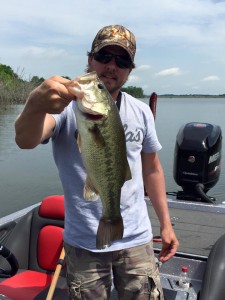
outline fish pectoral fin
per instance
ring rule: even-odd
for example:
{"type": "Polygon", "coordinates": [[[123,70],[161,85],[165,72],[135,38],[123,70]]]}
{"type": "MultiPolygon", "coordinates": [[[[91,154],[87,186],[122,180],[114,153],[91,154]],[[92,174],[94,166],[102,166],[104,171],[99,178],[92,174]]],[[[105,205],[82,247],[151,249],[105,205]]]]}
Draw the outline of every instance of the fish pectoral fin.
{"type": "Polygon", "coordinates": [[[122,216],[120,216],[114,220],[108,220],[103,217],[101,217],[99,224],[96,240],[96,247],[99,249],[104,249],[110,246],[112,241],[118,240],[123,238],[123,233],[124,229],[122,216]]]}
{"type": "Polygon", "coordinates": [[[99,196],[98,192],[94,187],[89,176],[88,178],[87,176],[86,181],[84,186],[83,195],[84,199],[86,200],[93,201],[97,200],[99,196]]]}
{"type": "Polygon", "coordinates": [[[105,147],[106,143],[104,138],[97,124],[94,124],[94,126],[90,128],[89,129],[90,134],[95,144],[100,148],[105,147]]]}

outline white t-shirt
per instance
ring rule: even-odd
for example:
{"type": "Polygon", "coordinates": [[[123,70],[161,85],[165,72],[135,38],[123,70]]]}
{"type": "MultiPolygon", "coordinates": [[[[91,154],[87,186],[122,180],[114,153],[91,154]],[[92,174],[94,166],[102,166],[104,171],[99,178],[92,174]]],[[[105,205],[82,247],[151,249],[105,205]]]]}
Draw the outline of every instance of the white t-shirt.
{"type": "Polygon", "coordinates": [[[102,212],[102,206],[101,199],[94,201],[86,201],[83,197],[83,189],[86,178],[86,174],[76,141],[77,133],[76,118],[75,120],[74,109],[76,102],[72,101],[68,107],[59,115],[53,115],[56,121],[56,125],[52,141],[54,159],[59,171],[59,174],[63,187],[65,199],[65,220],[64,241],[73,246],[99,252],[113,251],[137,246],[149,242],[152,238],[152,230],[144,197],[144,193],[142,171],[141,152],[153,153],[161,149],[155,130],[154,118],[148,105],[123,92],[122,95],[120,109],[120,115],[124,128],[126,139],[127,156],[132,175],[132,179],[124,183],[121,192],[121,203],[120,207],[124,225],[124,232],[123,239],[112,242],[112,245],[108,248],[100,250],[96,248],[96,234],[102,212]]]}

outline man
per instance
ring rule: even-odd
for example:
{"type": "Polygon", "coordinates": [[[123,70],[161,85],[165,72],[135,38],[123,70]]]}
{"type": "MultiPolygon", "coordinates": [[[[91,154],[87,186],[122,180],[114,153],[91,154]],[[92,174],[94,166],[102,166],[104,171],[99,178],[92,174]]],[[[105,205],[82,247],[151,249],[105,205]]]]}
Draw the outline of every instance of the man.
{"type": "Polygon", "coordinates": [[[86,175],[78,147],[75,141],[77,130],[76,121],[73,109],[76,102],[71,100],[83,98],[82,92],[74,91],[72,95],[66,87],[67,79],[56,76],[45,81],[29,95],[23,111],[16,121],[16,142],[22,148],[33,148],[52,137],[54,159],[58,168],[64,191],[65,201],[65,223],[64,238],[68,278],[68,283],[71,299],[109,299],[110,295],[112,274],[119,299],[163,299],[163,293],[160,283],[158,270],[155,264],[152,242],[152,231],[144,198],[143,179],[147,191],[160,222],[162,249],[159,255],[159,260],[165,262],[174,255],[179,245],[171,224],[166,198],[164,175],[157,153],[161,148],[156,135],[153,117],[148,106],[127,94],[120,91],[131,71],[135,67],[134,62],[136,47],[135,37],[128,29],[119,25],[111,25],[103,28],[98,32],[92,44],[92,48],[88,55],[88,71],[96,71],[118,106],[126,137],[127,155],[133,178],[124,184],[121,194],[121,212],[124,224],[124,234],[123,239],[114,241],[110,247],[100,250],[95,247],[97,229],[102,209],[101,200],[88,202],[83,199],[83,188],[86,175]]]}

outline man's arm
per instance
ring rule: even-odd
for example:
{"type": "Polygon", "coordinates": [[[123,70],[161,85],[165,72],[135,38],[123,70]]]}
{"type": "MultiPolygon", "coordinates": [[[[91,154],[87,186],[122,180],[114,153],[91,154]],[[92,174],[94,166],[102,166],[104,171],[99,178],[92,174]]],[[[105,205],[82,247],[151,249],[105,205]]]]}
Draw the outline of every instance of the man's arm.
{"type": "Polygon", "coordinates": [[[160,231],[163,245],[161,251],[159,255],[159,260],[163,262],[168,260],[175,254],[179,244],[173,229],[170,218],[169,211],[167,203],[166,194],[165,182],[164,177],[164,173],[160,162],[157,153],[142,153],[143,178],[146,190],[148,194],[154,208],[160,223],[160,231]]]}
{"type": "Polygon", "coordinates": [[[50,114],[34,112],[28,108],[29,106],[28,104],[25,109],[17,119],[15,123],[16,135],[15,139],[18,146],[23,149],[31,149],[35,147],[45,140],[52,136],[53,130],[55,126],[55,120],[50,114]]]}
{"type": "Polygon", "coordinates": [[[15,139],[17,144],[20,148],[30,149],[35,147],[42,142],[48,138],[52,136],[55,125],[55,121],[51,114],[56,114],[61,113],[64,109],[71,101],[77,97],[81,99],[83,95],[80,91],[74,91],[73,95],[66,87],[70,80],[57,76],[55,76],[50,78],[45,81],[33,91],[32,91],[27,100],[24,108],[22,112],[18,117],[15,123],[15,127],[16,135],[15,139]]]}

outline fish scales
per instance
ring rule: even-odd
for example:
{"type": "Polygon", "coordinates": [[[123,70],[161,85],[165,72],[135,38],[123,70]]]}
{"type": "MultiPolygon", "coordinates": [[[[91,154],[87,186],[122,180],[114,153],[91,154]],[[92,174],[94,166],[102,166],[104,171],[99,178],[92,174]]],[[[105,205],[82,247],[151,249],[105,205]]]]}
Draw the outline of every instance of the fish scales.
{"type": "Polygon", "coordinates": [[[106,89],[97,76],[95,72],[93,72],[80,77],[78,81],[81,89],[84,93],[84,98],[77,101],[75,112],[78,130],[78,144],[87,173],[87,179],[84,188],[84,198],[88,200],[96,200],[99,193],[102,203],[103,210],[97,233],[96,242],[96,247],[100,249],[110,246],[111,242],[123,238],[123,222],[120,211],[120,205],[121,189],[125,181],[131,179],[131,173],[127,159],[125,135],[123,126],[115,103],[106,89]]]}
{"type": "MultiPolygon", "coordinates": [[[[111,200],[113,194],[114,198],[120,198],[120,191],[124,181],[125,174],[118,172],[118,169],[121,168],[121,164],[123,159],[127,159],[122,154],[121,149],[118,149],[117,145],[122,143],[118,134],[114,134],[116,130],[120,129],[112,126],[113,124],[117,124],[118,120],[115,120],[114,114],[111,113],[108,118],[101,121],[97,121],[98,126],[100,129],[102,136],[107,143],[104,147],[93,142],[90,135],[90,140],[85,142],[86,148],[81,140],[82,146],[82,156],[86,158],[84,163],[87,170],[91,170],[88,173],[92,179],[92,183],[99,193],[102,199],[106,199],[103,202],[103,212],[104,216],[110,219],[117,217],[119,211],[115,209],[116,202],[111,200]]],[[[85,133],[85,137],[89,132],[85,133]]]]}

